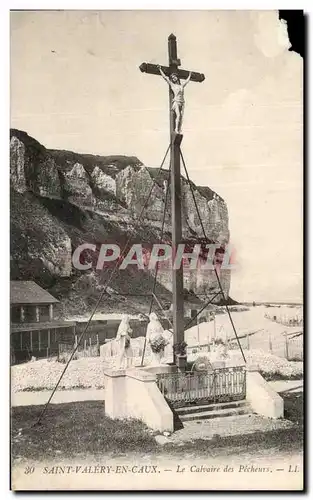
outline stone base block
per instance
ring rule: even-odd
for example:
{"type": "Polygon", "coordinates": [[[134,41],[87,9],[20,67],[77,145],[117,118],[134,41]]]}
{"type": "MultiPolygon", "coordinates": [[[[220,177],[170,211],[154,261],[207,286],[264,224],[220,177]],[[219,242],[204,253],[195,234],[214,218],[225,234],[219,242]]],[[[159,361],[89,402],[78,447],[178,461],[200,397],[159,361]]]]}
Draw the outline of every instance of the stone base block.
{"type": "Polygon", "coordinates": [[[168,373],[176,373],[177,371],[177,366],[175,365],[171,365],[164,364],[157,366],[150,366],[142,367],[143,370],[149,373],[155,374],[168,373]]]}
{"type": "MultiPolygon", "coordinates": [[[[104,404],[105,408],[105,414],[114,419],[133,418],[139,419],[146,423],[151,428],[162,432],[166,431],[173,432],[174,428],[174,420],[172,412],[160,391],[156,383],[156,375],[142,368],[135,368],[124,370],[105,370],[104,374],[105,378],[104,404]]],[[[169,365],[163,365],[167,370],[171,368],[169,365]]],[[[161,373],[158,368],[157,373],[161,373]]],[[[159,367],[151,367],[156,369],[159,367]]]]}

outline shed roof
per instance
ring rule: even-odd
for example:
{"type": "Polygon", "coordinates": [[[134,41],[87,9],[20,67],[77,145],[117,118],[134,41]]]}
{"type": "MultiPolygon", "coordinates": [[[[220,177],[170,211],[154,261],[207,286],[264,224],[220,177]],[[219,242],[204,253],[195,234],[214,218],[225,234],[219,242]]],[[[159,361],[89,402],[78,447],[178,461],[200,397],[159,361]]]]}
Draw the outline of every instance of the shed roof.
{"type": "Polygon", "coordinates": [[[32,281],[10,281],[10,304],[47,304],[58,303],[59,301],[48,292],[32,281]]]}

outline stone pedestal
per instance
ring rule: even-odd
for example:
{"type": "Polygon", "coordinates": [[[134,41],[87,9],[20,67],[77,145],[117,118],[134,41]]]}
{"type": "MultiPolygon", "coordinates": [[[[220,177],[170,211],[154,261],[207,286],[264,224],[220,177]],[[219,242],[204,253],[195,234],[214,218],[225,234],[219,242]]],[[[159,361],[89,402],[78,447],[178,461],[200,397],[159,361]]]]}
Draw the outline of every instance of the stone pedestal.
{"type": "Polygon", "coordinates": [[[105,382],[104,399],[105,414],[114,419],[132,418],[139,419],[146,423],[151,428],[162,432],[166,431],[173,432],[174,428],[174,421],[172,412],[160,391],[156,383],[156,378],[155,374],[141,369],[131,369],[127,370],[104,370],[105,382]]]}
{"type": "Polygon", "coordinates": [[[268,383],[257,370],[256,367],[249,366],[246,375],[246,398],[254,412],[267,417],[274,418],[284,418],[284,399],[275,391],[271,387],[268,383]]]}
{"type": "Polygon", "coordinates": [[[173,364],[174,365],[164,364],[160,364],[162,365],[154,366],[150,366],[152,365],[141,367],[138,368],[141,369],[145,371],[153,374],[172,373],[176,373],[177,371],[177,366],[173,364]]]}
{"type": "Polygon", "coordinates": [[[125,380],[126,370],[120,369],[106,369],[104,373],[105,381],[105,397],[104,395],[105,403],[105,413],[112,418],[127,418],[127,412],[126,389],[125,380]]]}
{"type": "Polygon", "coordinates": [[[157,353],[153,352],[151,348],[151,361],[149,365],[150,366],[157,366],[161,365],[161,361],[164,357],[164,350],[161,351],[157,353]]]}

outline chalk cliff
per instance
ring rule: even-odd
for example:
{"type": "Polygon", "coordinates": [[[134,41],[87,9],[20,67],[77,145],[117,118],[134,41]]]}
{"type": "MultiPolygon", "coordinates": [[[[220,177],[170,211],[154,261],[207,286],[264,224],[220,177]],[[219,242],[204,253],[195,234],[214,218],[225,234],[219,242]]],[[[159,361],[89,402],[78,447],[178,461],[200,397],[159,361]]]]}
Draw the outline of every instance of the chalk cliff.
{"type": "MultiPolygon", "coordinates": [[[[96,244],[98,249],[101,243],[116,243],[123,247],[130,236],[130,243],[142,241],[148,250],[153,242],[159,242],[168,173],[163,172],[157,177],[157,169],[146,167],[136,157],[116,156],[100,156],[48,149],[24,132],[12,129],[10,134],[11,176],[11,279],[32,279],[51,291],[61,302],[61,311],[63,315],[82,313],[90,310],[105,281],[105,271],[79,271],[73,268],[71,263],[72,253],[79,244],[86,242],[96,244]],[[154,179],[156,184],[141,221],[137,219],[154,179]]],[[[147,301],[146,297],[138,297],[126,300],[116,294],[129,294],[144,295],[152,291],[153,275],[147,270],[138,270],[136,266],[130,266],[124,271],[118,271],[110,285],[110,290],[99,310],[130,309],[132,302],[138,308],[145,308],[147,301]]],[[[223,246],[229,241],[228,216],[226,203],[209,188],[194,186],[196,198],[207,236],[213,242],[223,246]]],[[[187,180],[182,178],[183,237],[186,241],[195,242],[203,234],[187,180]]],[[[216,288],[216,281],[213,274],[202,274],[192,271],[185,276],[185,287],[195,292],[204,294],[216,288]]],[[[161,272],[158,281],[158,293],[166,300],[170,301],[171,273],[161,272]]],[[[169,196],[165,228],[165,238],[170,244],[170,201],[169,196]]],[[[228,295],[230,283],[230,271],[224,271],[221,277],[225,294],[228,295]]],[[[88,255],[96,263],[96,255],[88,255]]]]}

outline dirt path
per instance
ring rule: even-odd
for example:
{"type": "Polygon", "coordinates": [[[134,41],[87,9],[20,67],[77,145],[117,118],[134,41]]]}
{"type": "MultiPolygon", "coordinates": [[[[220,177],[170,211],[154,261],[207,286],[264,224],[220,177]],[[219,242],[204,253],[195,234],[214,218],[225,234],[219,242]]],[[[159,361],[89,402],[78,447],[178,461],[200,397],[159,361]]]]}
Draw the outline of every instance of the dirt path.
{"type": "MultiPolygon", "coordinates": [[[[66,403],[80,401],[101,401],[104,397],[104,389],[78,389],[74,390],[64,390],[56,391],[50,403],[52,404],[66,403]]],[[[50,396],[52,391],[33,391],[35,392],[22,391],[22,392],[11,393],[11,406],[20,406],[41,405],[45,404],[50,396]]]]}
{"type": "MultiPolygon", "coordinates": [[[[61,390],[56,392],[51,402],[53,404],[74,402],[77,401],[101,401],[104,397],[104,389],[77,389],[75,390],[61,390]]],[[[23,391],[21,392],[16,392],[11,394],[11,406],[20,406],[41,405],[45,404],[50,396],[51,391],[35,391],[33,392],[23,391]]],[[[270,386],[277,392],[291,391],[294,392],[303,392],[303,380],[281,380],[269,382],[270,386]]]]}

